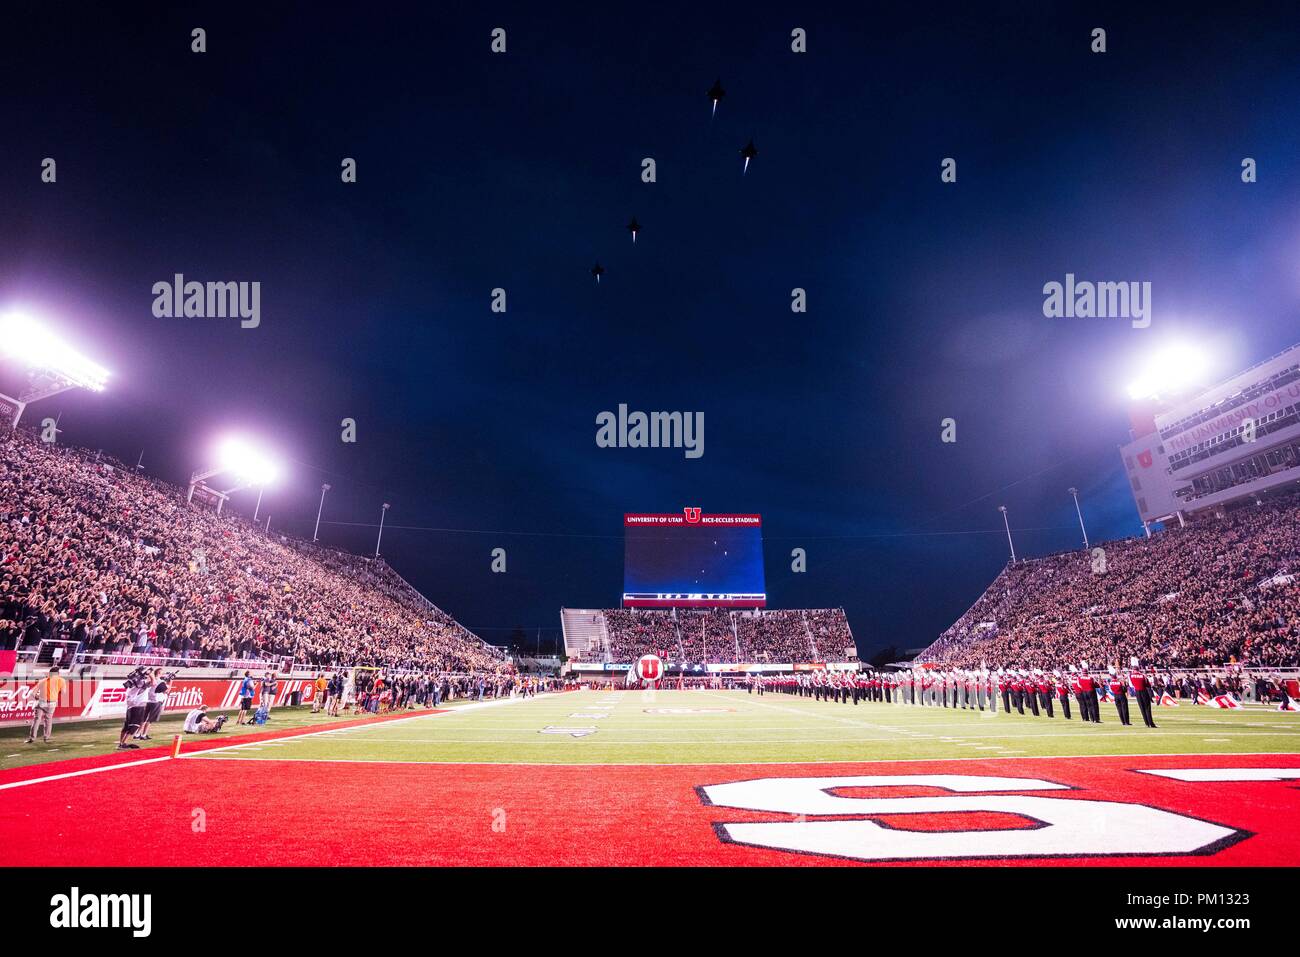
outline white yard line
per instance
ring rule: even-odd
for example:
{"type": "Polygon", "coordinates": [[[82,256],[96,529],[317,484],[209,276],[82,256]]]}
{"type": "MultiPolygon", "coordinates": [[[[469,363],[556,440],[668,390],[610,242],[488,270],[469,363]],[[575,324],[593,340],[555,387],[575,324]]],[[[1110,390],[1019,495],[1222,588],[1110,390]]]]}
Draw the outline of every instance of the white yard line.
{"type": "MultiPolygon", "coordinates": [[[[555,696],[553,694],[543,694],[530,699],[516,698],[493,699],[481,702],[474,702],[459,706],[455,710],[438,712],[433,714],[418,714],[346,728],[329,728],[289,736],[278,740],[286,744],[299,740],[334,733],[370,730],[381,727],[388,727],[411,721],[446,718],[466,711],[541,700],[555,696]]],[[[181,755],[182,759],[198,758],[247,746],[235,743],[229,745],[181,755]]]]}
{"type": "Polygon", "coordinates": [[[136,767],[157,762],[171,760],[170,756],[164,756],[114,764],[105,765],[97,767],[8,783],[0,785],[0,790],[4,790],[32,785],[40,783],[65,779],[130,767],[136,767]]]}
{"type": "Polygon", "coordinates": [[[394,759],[242,758],[236,755],[221,755],[220,760],[262,762],[267,760],[318,763],[422,765],[436,766],[529,767],[551,767],[592,769],[600,767],[636,767],[643,768],[666,767],[733,768],[748,766],[859,765],[890,764],[928,764],[951,761],[979,761],[996,760],[1004,755],[1019,754],[1017,761],[1077,758],[1094,759],[1130,758],[1134,759],[1197,758],[1211,756],[1233,757],[1286,755],[1300,757],[1296,752],[1205,752],[1191,753],[1099,755],[1031,755],[999,748],[1001,754],[979,756],[940,758],[830,760],[796,760],[725,762],[524,762],[448,761],[444,760],[422,761],[394,759]]]}
{"type": "MultiPolygon", "coordinates": [[[[0,784],[0,791],[42,783],[116,770],[123,768],[135,767],[172,760],[171,755],[111,764],[70,772],[66,772],[13,782],[0,784]]],[[[483,707],[493,704],[503,704],[527,700],[535,701],[552,695],[540,695],[532,699],[497,699],[491,702],[484,702],[461,706],[458,710],[463,710],[472,707],[483,707]]],[[[187,755],[182,754],[182,758],[197,757],[215,751],[227,751],[234,748],[247,747],[247,745],[234,744],[187,755]]],[[[430,715],[413,715],[407,718],[394,719],[384,723],[394,724],[408,720],[439,717],[443,714],[455,714],[454,710],[430,715]]],[[[294,736],[297,737],[312,737],[325,731],[317,731],[294,736]]],[[[254,757],[247,760],[262,760],[254,757]]],[[[346,730],[344,729],[326,729],[330,730],[346,730]]]]}

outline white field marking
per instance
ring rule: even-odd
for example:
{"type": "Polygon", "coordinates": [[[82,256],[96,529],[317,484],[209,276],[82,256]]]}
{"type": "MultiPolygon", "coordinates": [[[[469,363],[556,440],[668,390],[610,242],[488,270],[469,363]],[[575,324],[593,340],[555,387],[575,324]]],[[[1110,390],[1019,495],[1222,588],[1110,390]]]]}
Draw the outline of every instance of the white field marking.
{"type": "MultiPolygon", "coordinates": [[[[877,723],[863,721],[831,715],[820,712],[782,706],[759,701],[748,702],[751,706],[762,707],[806,717],[816,717],[856,726],[872,728],[874,730],[879,730],[885,727],[877,723]]],[[[704,696],[732,702],[736,701],[736,698],[709,692],[695,692],[704,696]]]]}
{"type": "Polygon", "coordinates": [[[992,745],[994,746],[985,745],[983,746],[974,746],[979,750],[1005,750],[1000,746],[992,745]]]}
{"type": "MultiPolygon", "coordinates": [[[[661,738],[632,741],[624,739],[616,740],[605,739],[602,744],[635,747],[662,745],[683,746],[742,746],[750,744],[795,744],[807,742],[847,744],[851,745],[888,743],[886,739],[874,738],[810,738],[806,737],[738,740],[733,738],[691,738],[663,737],[661,738]]],[[[480,745],[486,744],[519,745],[564,744],[564,741],[548,741],[522,737],[518,738],[389,738],[385,739],[373,738],[355,742],[363,745],[382,744],[453,744],[480,745]]],[[[530,734],[537,733],[535,728],[530,734]]]]}
{"type": "Polygon", "coordinates": [[[315,763],[377,764],[492,767],[552,767],[575,768],[620,767],[671,767],[736,768],[748,766],[860,765],[889,764],[933,764],[936,760],[951,761],[984,761],[1012,754],[1022,754],[1018,761],[1035,760],[1132,758],[1136,759],[1165,758],[1200,758],[1214,756],[1229,758],[1253,756],[1277,756],[1300,757],[1289,752],[1200,752],[1194,753],[1095,755],[1029,755],[1019,751],[1002,750],[998,755],[942,758],[830,760],[825,759],[727,762],[587,762],[519,761],[511,762],[389,759],[301,758],[256,758],[225,754],[216,756],[220,760],[259,762],[273,761],[315,763]]]}
{"type": "MultiPolygon", "coordinates": [[[[639,745],[663,743],[718,743],[739,745],[765,743],[797,743],[802,741],[888,744],[892,739],[888,736],[847,733],[838,737],[755,738],[729,734],[718,738],[716,730],[699,729],[693,732],[678,728],[676,734],[665,731],[659,732],[637,729],[608,729],[620,744],[639,745]],[[638,734],[647,735],[641,738],[630,737],[638,734]]],[[[454,742],[480,744],[503,743],[521,743],[537,729],[533,727],[518,729],[519,738],[499,733],[505,729],[487,728],[459,728],[458,732],[482,735],[477,737],[439,738],[416,737],[347,739],[335,738],[335,743],[353,739],[357,743],[431,743],[454,742]]],[[[1201,737],[1204,732],[1188,731],[1165,731],[1158,729],[1135,730],[1064,732],[1051,736],[1055,738],[1091,738],[1128,736],[1135,733],[1147,738],[1180,737],[1201,737]]],[[[1025,736],[1010,734],[981,735],[971,733],[964,742],[955,739],[939,742],[931,736],[916,736],[928,743],[952,744],[958,746],[979,741],[1008,739],[1023,740],[1025,736]]],[[[1239,733],[1231,737],[1274,737],[1267,733],[1239,733]]],[[[1204,739],[1228,741],[1232,738],[1204,739]]]]}
{"type": "Polygon", "coordinates": [[[163,761],[172,760],[169,756],[165,756],[101,766],[97,767],[8,783],[0,784],[0,790],[4,790],[36,784],[114,770],[126,767],[134,767],[163,761]]]}
{"type": "MultiPolygon", "coordinates": [[[[840,737],[746,738],[659,735],[655,737],[634,740],[626,738],[605,739],[602,744],[629,748],[662,746],[687,747],[726,746],[740,748],[750,745],[818,743],[852,745],[889,744],[889,739],[863,736],[840,737]]],[[[518,737],[368,738],[350,741],[358,745],[397,744],[516,745],[564,744],[567,742],[534,739],[536,728],[518,737]]],[[[1057,737],[1126,737],[1133,733],[1128,731],[1062,734],[1057,737]]],[[[211,752],[237,749],[260,750],[260,745],[234,745],[192,754],[188,757],[200,757],[211,752]]],[[[976,747],[975,741],[967,742],[943,742],[944,746],[976,747]]],[[[1170,732],[1157,736],[1199,736],[1193,732],[1170,732]]],[[[1013,735],[997,736],[975,736],[977,740],[1021,737],[1013,735]]],[[[1201,740],[1229,742],[1230,738],[1201,740]]],[[[800,759],[792,759],[781,763],[800,763],[800,759]]],[[[332,744],[345,743],[343,739],[334,739],[332,744]]],[[[991,749],[1005,749],[1000,745],[990,745],[991,749]]],[[[1083,755],[1101,758],[1105,754],[1083,755]]],[[[1007,753],[1025,753],[1022,749],[1007,753]]],[[[1237,735],[1236,737],[1262,735],[1237,735]]]]}
{"type": "MultiPolygon", "coordinates": [[[[459,706],[454,711],[442,711],[431,714],[415,714],[380,722],[373,722],[351,728],[325,729],[292,735],[283,739],[286,743],[333,733],[355,730],[370,730],[382,725],[386,727],[410,721],[429,720],[450,717],[465,711],[537,700],[552,697],[559,693],[544,693],[531,699],[505,698],[470,703],[459,706]]],[[[189,753],[182,753],[180,759],[198,759],[210,754],[249,747],[247,745],[233,744],[189,753]]]]}
{"type": "Polygon", "coordinates": [[[1198,768],[1196,769],[1179,769],[1153,770],[1135,769],[1139,773],[1169,778],[1190,783],[1197,782],[1215,782],[1234,781],[1241,782],[1272,781],[1290,781],[1300,778],[1300,768],[1230,768],[1226,769],[1198,768]]]}
{"type": "MultiPolygon", "coordinates": [[[[711,733],[718,730],[718,715],[705,716],[697,723],[681,720],[691,718],[690,714],[678,716],[665,716],[663,723],[656,723],[654,727],[645,726],[651,722],[626,722],[616,725],[621,732],[648,734],[657,734],[671,729],[684,730],[697,729],[702,732],[707,731],[711,733]]],[[[462,724],[457,725],[461,730],[528,731],[535,729],[536,723],[502,722],[494,716],[490,724],[486,721],[470,729],[465,729],[462,724]]],[[[746,731],[773,732],[800,732],[810,730],[810,725],[770,725],[745,722],[742,727],[746,731]]],[[[552,715],[557,719],[567,717],[561,714],[552,715]]],[[[607,716],[602,715],[598,720],[607,720],[607,716]]]]}

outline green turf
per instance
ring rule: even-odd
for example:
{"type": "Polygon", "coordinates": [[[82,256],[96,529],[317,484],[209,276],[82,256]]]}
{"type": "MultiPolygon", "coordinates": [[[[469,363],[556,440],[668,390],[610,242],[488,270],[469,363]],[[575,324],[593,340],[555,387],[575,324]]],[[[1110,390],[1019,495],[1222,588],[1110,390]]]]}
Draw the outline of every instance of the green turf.
{"type": "Polygon", "coordinates": [[[806,762],[975,757],[1061,756],[1184,753],[1300,753],[1300,717],[1259,708],[1226,711],[1190,706],[1156,709],[1158,730],[1138,726],[1123,728],[1112,705],[1103,705],[1101,726],[1061,719],[879,704],[839,704],[777,694],[756,697],[743,692],[662,691],[651,694],[633,690],[624,692],[581,692],[513,702],[269,743],[258,742],[205,756],[199,760],[274,758],[304,760],[427,762],[524,762],[553,764],[806,762]],[[596,728],[587,736],[541,733],[547,728],[596,728]],[[730,709],[717,713],[655,714],[652,709],[730,709]],[[613,704],[605,718],[574,717],[596,713],[601,702],[613,704]]]}
{"type": "MultiPolygon", "coordinates": [[[[47,745],[39,741],[29,745],[24,743],[28,730],[26,725],[0,729],[0,770],[106,753],[115,751],[122,725],[122,718],[60,724],[55,726],[51,743],[47,745]]],[[[219,735],[205,735],[197,739],[207,742],[220,738],[234,738],[243,734],[292,729],[308,726],[326,728],[345,720],[355,720],[358,716],[346,714],[334,719],[322,714],[313,715],[309,706],[295,707],[284,706],[275,709],[270,723],[260,726],[234,724],[234,712],[219,735]]],[[[134,742],[143,748],[170,744],[175,734],[180,733],[185,715],[181,713],[167,714],[151,728],[151,742],[134,742]]],[[[467,702],[459,701],[446,707],[456,707],[467,702]]]]}

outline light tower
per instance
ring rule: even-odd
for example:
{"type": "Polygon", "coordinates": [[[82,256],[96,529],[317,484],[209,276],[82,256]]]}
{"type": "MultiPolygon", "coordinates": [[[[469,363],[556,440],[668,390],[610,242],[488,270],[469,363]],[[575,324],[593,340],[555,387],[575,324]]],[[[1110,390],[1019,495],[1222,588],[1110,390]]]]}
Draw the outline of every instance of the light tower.
{"type": "Polygon", "coordinates": [[[279,474],[280,468],[274,461],[239,437],[230,437],[223,441],[217,449],[218,464],[210,468],[194,472],[191,478],[186,502],[192,502],[197,491],[201,499],[217,501],[217,514],[221,513],[225,502],[234,492],[251,487],[259,487],[259,511],[262,491],[266,485],[275,481],[279,474]],[[227,488],[219,489],[208,484],[208,480],[220,475],[226,475],[234,484],[227,488]]]}
{"type": "Polygon", "coordinates": [[[81,388],[96,392],[104,391],[109,372],[74,350],[56,336],[26,316],[18,313],[9,313],[0,318],[0,352],[27,368],[27,386],[17,398],[0,394],[4,414],[12,413],[11,427],[16,428],[27,405],[74,388],[81,388]]]}
{"type": "Polygon", "coordinates": [[[1078,497],[1078,490],[1074,487],[1067,489],[1073,498],[1079,522],[1081,528],[1085,550],[1089,548],[1089,543],[1084,522],[1082,518],[1078,497]]]}
{"type": "Polygon", "coordinates": [[[1012,565],[1016,562],[1016,557],[1009,525],[1006,506],[999,506],[999,510],[1003,515],[1009,545],[1012,565]]]}
{"type": "Polygon", "coordinates": [[[319,528],[325,495],[332,487],[327,483],[321,485],[321,495],[315,527],[313,535],[313,542],[317,542],[318,538],[319,528]]]}
{"type": "Polygon", "coordinates": [[[380,551],[380,543],[382,539],[382,535],[386,513],[390,507],[390,503],[385,502],[382,506],[381,518],[381,522],[379,527],[375,553],[375,557],[379,559],[380,551]]]}

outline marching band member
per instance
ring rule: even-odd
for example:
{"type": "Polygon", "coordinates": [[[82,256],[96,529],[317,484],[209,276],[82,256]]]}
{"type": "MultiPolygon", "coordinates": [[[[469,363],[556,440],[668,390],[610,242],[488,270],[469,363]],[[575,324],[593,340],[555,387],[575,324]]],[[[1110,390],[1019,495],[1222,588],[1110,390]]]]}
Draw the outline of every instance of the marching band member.
{"type": "Polygon", "coordinates": [[[1138,657],[1132,657],[1129,681],[1134,691],[1134,695],[1146,726],[1152,728],[1156,727],[1152,714],[1152,705],[1151,684],[1147,676],[1139,667],[1139,661],[1138,657]]]}
{"type": "Polygon", "coordinates": [[[1054,717],[1053,706],[1053,683],[1050,677],[1044,672],[1038,671],[1036,677],[1036,683],[1040,705],[1046,713],[1049,718],[1054,717]]]}
{"type": "Polygon", "coordinates": [[[1070,703],[1070,699],[1071,687],[1063,677],[1060,670],[1054,670],[1053,675],[1056,687],[1056,691],[1065,720],[1071,720],[1070,703]]]}
{"type": "Polygon", "coordinates": [[[1127,693],[1127,683],[1124,677],[1120,676],[1115,667],[1111,666],[1109,670],[1108,686],[1113,698],[1122,725],[1129,726],[1130,720],[1127,693]]]}

